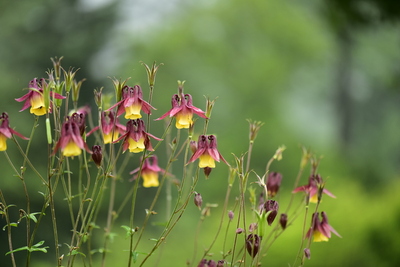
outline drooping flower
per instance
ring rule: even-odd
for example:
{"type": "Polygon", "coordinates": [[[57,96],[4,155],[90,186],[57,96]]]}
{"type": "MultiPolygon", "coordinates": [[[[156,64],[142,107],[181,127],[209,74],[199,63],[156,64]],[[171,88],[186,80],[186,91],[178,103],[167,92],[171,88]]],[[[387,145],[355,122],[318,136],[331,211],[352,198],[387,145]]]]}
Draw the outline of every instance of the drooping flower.
{"type": "Polygon", "coordinates": [[[151,144],[149,136],[159,141],[163,139],[158,138],[151,134],[146,132],[144,122],[140,119],[135,120],[128,120],[126,127],[126,131],[121,137],[114,141],[115,143],[124,138],[123,151],[127,151],[128,147],[130,152],[137,153],[141,152],[144,150],[152,151],[154,150],[151,144]]]}
{"type": "Polygon", "coordinates": [[[0,117],[0,151],[5,151],[7,148],[7,142],[6,144],[7,139],[11,138],[13,134],[14,134],[25,140],[26,140],[30,139],[26,137],[9,127],[9,125],[8,114],[5,112],[3,112],[0,117]]]}
{"type": "MultiPolygon", "coordinates": [[[[124,134],[126,132],[126,128],[124,125],[120,124],[118,117],[115,116],[115,112],[114,111],[110,111],[108,112],[102,112],[101,115],[101,129],[103,137],[104,143],[104,144],[108,144],[113,142],[113,141],[117,140],[120,134],[124,134]]],[[[88,134],[89,135],[100,128],[98,125],[91,130],[88,134]]]]}
{"type": "Polygon", "coordinates": [[[80,114],[75,113],[71,116],[67,116],[62,126],[61,131],[61,135],[59,140],[54,148],[53,154],[55,154],[58,149],[61,149],[63,156],[68,157],[72,157],[80,155],[84,148],[88,153],[92,153],[83,139],[81,133],[81,129],[85,127],[82,124],[82,113],[80,114]]]}
{"type": "Polygon", "coordinates": [[[139,85],[135,85],[133,88],[125,85],[122,89],[122,99],[107,110],[108,111],[117,106],[118,106],[117,115],[118,116],[125,112],[125,118],[128,119],[134,120],[142,117],[141,112],[142,109],[146,114],[151,114],[151,109],[156,109],[148,103],[142,99],[142,90],[139,85]]]}
{"type": "Polygon", "coordinates": [[[318,197],[320,189],[322,193],[324,193],[333,198],[337,198],[331,192],[324,188],[323,189],[324,184],[322,180],[322,178],[319,174],[317,175],[311,175],[309,178],[309,182],[307,185],[301,186],[293,190],[292,193],[303,192],[310,195],[309,196],[309,202],[314,203],[318,203],[318,197]]]}
{"type": "MultiPolygon", "coordinates": [[[[158,160],[156,156],[152,155],[145,159],[143,163],[141,173],[140,171],[141,176],[143,179],[143,187],[157,187],[159,186],[159,182],[158,178],[160,172],[166,172],[166,171],[158,166],[158,160]]],[[[130,172],[130,174],[134,174],[139,172],[140,168],[139,166],[138,168],[137,168],[130,172]]],[[[135,176],[132,180],[137,178],[137,176],[135,176]]]]}
{"type": "Polygon", "coordinates": [[[168,116],[176,118],[176,128],[180,129],[185,128],[189,128],[193,123],[193,113],[194,113],[203,118],[208,118],[204,115],[205,112],[198,108],[192,105],[192,96],[189,94],[183,94],[183,92],[180,96],[177,94],[173,95],[171,102],[172,108],[162,116],[155,120],[161,120],[168,116]]]}
{"type": "Polygon", "coordinates": [[[320,221],[318,212],[316,212],[312,215],[312,219],[311,226],[306,235],[307,239],[311,237],[312,234],[313,238],[314,243],[315,242],[328,241],[331,236],[331,232],[332,232],[339,237],[341,237],[332,226],[329,225],[327,216],[325,212],[321,212],[322,221],[320,221]]]}
{"type": "MultiPolygon", "coordinates": [[[[23,96],[14,100],[20,102],[25,101],[24,105],[20,111],[22,111],[30,107],[30,113],[40,116],[46,114],[47,112],[51,112],[51,107],[48,107],[48,111],[47,109],[46,111],[45,104],[43,93],[43,87],[46,83],[44,79],[43,78],[38,82],[36,78],[29,82],[29,92],[23,96]]],[[[64,99],[65,97],[59,94],[54,92],[50,92],[50,96],[55,98],[58,99],[64,99]]]]}
{"type": "Polygon", "coordinates": [[[282,175],[280,173],[276,172],[270,172],[267,179],[267,186],[268,196],[272,198],[273,197],[276,195],[279,190],[281,183],[282,179],[282,175]]]}
{"type": "Polygon", "coordinates": [[[217,141],[215,136],[213,135],[200,135],[197,144],[197,149],[189,160],[188,163],[190,163],[194,161],[199,158],[199,167],[202,168],[215,168],[215,161],[219,162],[221,159],[224,163],[228,164],[221,154],[220,153],[217,148],[217,141]]]}

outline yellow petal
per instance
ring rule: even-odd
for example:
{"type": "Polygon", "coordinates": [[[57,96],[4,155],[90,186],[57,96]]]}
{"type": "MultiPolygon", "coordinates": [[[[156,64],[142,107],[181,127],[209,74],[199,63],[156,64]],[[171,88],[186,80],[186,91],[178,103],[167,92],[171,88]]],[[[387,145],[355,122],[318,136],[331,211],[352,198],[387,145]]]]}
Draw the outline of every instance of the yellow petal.
{"type": "Polygon", "coordinates": [[[139,142],[137,142],[131,138],[128,139],[129,145],[129,150],[130,152],[137,153],[143,151],[145,149],[144,140],[145,140],[144,137],[141,138],[137,141],[139,142]]]}
{"type": "Polygon", "coordinates": [[[316,242],[329,241],[329,238],[324,235],[319,231],[318,230],[314,230],[313,235],[313,241],[316,242]]]}
{"type": "Polygon", "coordinates": [[[62,151],[63,155],[66,157],[71,157],[80,155],[82,151],[76,143],[72,141],[70,141],[64,148],[62,151]]]}
{"type": "Polygon", "coordinates": [[[310,197],[309,202],[312,203],[318,203],[318,194],[317,193],[315,194],[314,195],[310,197]]]}
{"type": "Polygon", "coordinates": [[[118,131],[114,131],[114,133],[110,132],[109,134],[103,134],[104,144],[108,144],[118,139],[119,135],[118,131]]]}
{"type": "Polygon", "coordinates": [[[6,143],[7,137],[4,135],[0,133],[0,151],[5,151],[7,149],[7,145],[6,143]]]}
{"type": "Polygon", "coordinates": [[[46,114],[46,110],[45,108],[43,96],[35,94],[31,99],[30,102],[31,104],[30,113],[32,113],[38,116],[40,116],[46,114]]]}
{"type": "Polygon", "coordinates": [[[128,107],[125,107],[125,119],[130,119],[132,120],[137,119],[142,117],[141,114],[140,115],[142,105],[138,103],[136,103],[128,107]]]}
{"type": "Polygon", "coordinates": [[[177,114],[176,115],[176,128],[180,129],[185,128],[189,128],[193,123],[193,119],[192,121],[193,115],[194,114],[190,113],[185,114],[179,113],[177,114]]]}
{"type": "Polygon", "coordinates": [[[211,168],[215,168],[215,162],[213,158],[208,154],[202,154],[204,155],[200,155],[199,160],[199,167],[202,168],[208,167],[211,168]]]}
{"type": "Polygon", "coordinates": [[[143,175],[143,187],[157,187],[159,186],[158,173],[153,171],[146,171],[148,172],[143,172],[142,177],[143,175]]]}

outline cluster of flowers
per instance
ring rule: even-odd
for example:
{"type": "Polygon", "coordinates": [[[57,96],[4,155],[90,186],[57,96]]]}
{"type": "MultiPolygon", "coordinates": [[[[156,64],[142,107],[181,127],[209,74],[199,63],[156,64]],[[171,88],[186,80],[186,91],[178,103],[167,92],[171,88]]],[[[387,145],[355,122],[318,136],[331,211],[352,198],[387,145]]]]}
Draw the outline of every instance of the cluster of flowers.
{"type": "MultiPolygon", "coordinates": [[[[60,138],[54,147],[53,156],[59,149],[64,157],[70,157],[79,156],[85,150],[92,155],[93,160],[99,167],[102,159],[102,150],[100,145],[94,145],[90,150],[85,141],[87,136],[100,129],[104,144],[116,143],[123,140],[122,148],[124,153],[127,149],[134,154],[145,150],[154,151],[153,147],[150,141],[150,137],[158,141],[163,140],[145,131],[145,124],[142,118],[141,111],[147,114],[151,114],[151,110],[156,109],[142,98],[142,88],[138,85],[131,87],[125,85],[122,89],[120,101],[101,113],[101,123],[86,134],[85,118],[91,110],[87,107],[79,109],[70,116],[66,116],[62,125],[60,138]],[[123,114],[127,121],[126,126],[121,124],[118,117],[123,114]],[[117,112],[112,110],[117,107],[117,112]]],[[[199,108],[193,106],[192,95],[182,93],[172,95],[172,108],[157,120],[175,117],[177,129],[187,129],[193,126],[193,118],[194,114],[206,119],[205,112],[199,108]]],[[[188,163],[199,159],[199,167],[204,169],[204,173],[208,176],[212,168],[215,168],[215,161],[222,161],[227,163],[217,149],[217,141],[215,135],[200,135],[198,142],[192,141],[191,146],[193,154],[188,163]]],[[[41,116],[52,112],[52,103],[46,108],[44,89],[47,85],[45,79],[38,80],[34,79],[29,84],[29,92],[16,100],[20,102],[25,101],[21,111],[30,107],[30,113],[41,116]]],[[[145,159],[140,173],[144,180],[143,187],[155,187],[159,185],[158,174],[163,171],[158,165],[156,156],[152,155],[145,159]]],[[[7,149],[6,141],[14,134],[24,139],[29,139],[9,127],[8,115],[4,112],[1,117],[0,136],[0,152],[7,149]]],[[[57,93],[50,91],[50,97],[57,99],[65,99],[65,97],[57,93]]],[[[131,174],[137,173],[140,169],[134,169],[131,174]]]]}

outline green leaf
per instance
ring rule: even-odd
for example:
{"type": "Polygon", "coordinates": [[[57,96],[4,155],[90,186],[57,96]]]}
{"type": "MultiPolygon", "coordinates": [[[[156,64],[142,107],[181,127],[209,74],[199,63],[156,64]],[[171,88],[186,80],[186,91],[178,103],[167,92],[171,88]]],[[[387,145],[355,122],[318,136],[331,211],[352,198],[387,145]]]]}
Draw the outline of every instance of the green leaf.
{"type": "MultiPolygon", "coordinates": [[[[9,225],[13,227],[18,227],[18,223],[10,223],[9,225]]],[[[6,225],[1,229],[4,231],[5,231],[6,227],[7,229],[8,224],[6,225]]]]}
{"type": "Polygon", "coordinates": [[[26,246],[19,248],[16,249],[12,251],[7,252],[5,255],[9,255],[8,254],[20,251],[27,250],[30,252],[38,251],[42,252],[47,253],[47,248],[49,248],[48,246],[46,247],[39,247],[42,246],[44,243],[44,241],[39,241],[38,243],[34,245],[30,248],[26,246]]]}

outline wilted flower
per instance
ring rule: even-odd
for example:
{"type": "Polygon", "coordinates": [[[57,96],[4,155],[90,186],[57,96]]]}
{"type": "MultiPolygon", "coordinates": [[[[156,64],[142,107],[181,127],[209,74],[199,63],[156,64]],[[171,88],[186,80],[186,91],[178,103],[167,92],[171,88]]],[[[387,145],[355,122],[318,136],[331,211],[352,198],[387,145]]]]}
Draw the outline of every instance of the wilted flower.
{"type": "Polygon", "coordinates": [[[301,186],[293,190],[292,193],[296,193],[302,191],[309,195],[309,201],[312,203],[318,203],[318,193],[321,189],[322,192],[320,193],[324,193],[331,197],[336,198],[331,192],[324,188],[323,189],[324,183],[323,185],[322,177],[319,175],[311,175],[309,179],[309,183],[307,185],[301,186]]]}
{"type": "Polygon", "coordinates": [[[325,212],[321,212],[322,222],[320,221],[318,212],[317,212],[313,214],[312,219],[312,223],[311,221],[312,226],[308,231],[306,235],[307,238],[310,238],[312,233],[313,237],[313,241],[315,242],[328,241],[331,236],[331,232],[340,237],[341,237],[332,226],[329,225],[327,216],[325,212]]]}
{"type": "Polygon", "coordinates": [[[196,151],[189,160],[188,163],[190,163],[194,161],[198,158],[199,158],[199,167],[202,168],[215,168],[215,161],[219,162],[221,160],[227,164],[228,164],[226,161],[219,152],[217,148],[217,141],[215,136],[213,135],[205,136],[207,135],[200,135],[197,144],[197,149],[196,151]]]}
{"type": "Polygon", "coordinates": [[[124,138],[123,151],[126,151],[129,147],[129,151],[134,153],[138,153],[144,150],[152,151],[154,150],[150,142],[149,136],[159,141],[162,140],[146,132],[144,122],[140,119],[135,120],[128,120],[126,127],[126,133],[121,136],[121,137],[114,141],[114,143],[124,138]]]}
{"type": "Polygon", "coordinates": [[[168,116],[176,118],[176,128],[180,129],[185,128],[189,128],[193,123],[193,112],[203,118],[208,118],[204,114],[205,112],[198,108],[192,105],[192,96],[189,94],[184,94],[182,93],[180,97],[178,94],[173,95],[171,102],[172,108],[166,113],[156,120],[161,120],[168,116]]]}
{"type": "MultiPolygon", "coordinates": [[[[43,115],[47,113],[47,111],[45,107],[45,104],[42,85],[45,84],[45,80],[41,79],[39,83],[36,78],[29,82],[29,92],[23,96],[14,100],[20,102],[25,101],[24,105],[20,111],[22,111],[30,107],[30,113],[32,113],[38,116],[39,116],[43,115]]],[[[54,92],[50,92],[50,96],[51,96],[57,99],[64,99],[65,97],[60,95],[60,94],[54,92]]],[[[49,112],[51,112],[51,107],[49,107],[49,112]]]]}
{"type": "Polygon", "coordinates": [[[0,123],[1,121],[0,128],[0,151],[5,151],[7,148],[7,142],[6,144],[7,139],[11,138],[14,133],[16,135],[23,139],[27,140],[30,138],[25,137],[21,134],[9,127],[8,113],[3,112],[0,117],[0,123]]]}
{"type": "Polygon", "coordinates": [[[279,190],[281,183],[282,179],[282,175],[280,173],[276,172],[270,172],[267,179],[267,188],[269,197],[271,197],[271,198],[275,196],[279,190]]]}
{"type": "Polygon", "coordinates": [[[141,109],[147,114],[151,114],[151,109],[156,109],[149,104],[149,103],[142,99],[142,90],[139,85],[135,85],[133,88],[125,85],[122,89],[122,100],[118,102],[111,107],[106,111],[108,111],[117,106],[118,106],[117,115],[118,116],[125,112],[125,118],[133,120],[136,119],[141,118],[141,109]]]}
{"type": "Polygon", "coordinates": [[[257,254],[260,248],[261,242],[261,238],[256,234],[249,234],[246,239],[246,248],[249,254],[254,258],[257,254]]]}
{"type": "MultiPolygon", "coordinates": [[[[126,132],[126,128],[124,125],[120,124],[118,117],[115,116],[115,112],[114,111],[110,111],[108,112],[102,112],[101,114],[101,129],[103,137],[104,143],[104,144],[108,144],[113,142],[113,141],[117,140],[120,134],[124,134],[126,132]]],[[[100,128],[99,126],[97,126],[91,130],[88,134],[89,135],[100,128]]]]}
{"type": "Polygon", "coordinates": [[[267,217],[267,221],[269,225],[271,225],[275,219],[277,215],[279,207],[279,205],[277,201],[273,200],[269,200],[264,203],[264,210],[266,213],[270,212],[267,217]]]}
{"type": "MultiPolygon", "coordinates": [[[[142,168],[140,173],[143,179],[143,186],[146,187],[157,187],[159,186],[159,182],[158,178],[159,176],[159,172],[164,172],[166,171],[158,166],[158,161],[157,156],[153,155],[145,159],[143,163],[142,168]]],[[[140,169],[140,167],[130,172],[130,174],[138,173],[140,169]]],[[[133,178],[134,179],[138,178],[137,177],[137,176],[133,178]]]]}
{"type": "Polygon", "coordinates": [[[80,155],[82,151],[80,150],[85,149],[89,153],[93,153],[89,149],[87,145],[84,141],[80,132],[80,128],[83,126],[78,124],[82,121],[80,121],[80,115],[75,115],[75,112],[71,117],[67,116],[62,126],[61,131],[61,136],[54,149],[53,154],[60,148],[64,157],[71,157],[80,155]]]}

